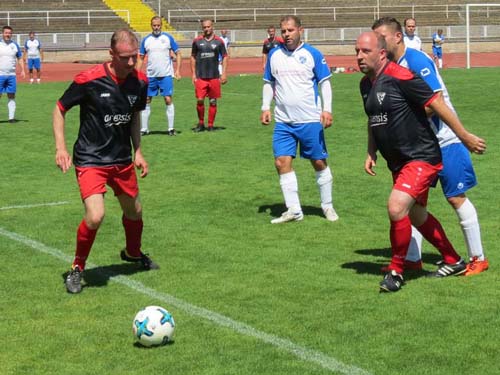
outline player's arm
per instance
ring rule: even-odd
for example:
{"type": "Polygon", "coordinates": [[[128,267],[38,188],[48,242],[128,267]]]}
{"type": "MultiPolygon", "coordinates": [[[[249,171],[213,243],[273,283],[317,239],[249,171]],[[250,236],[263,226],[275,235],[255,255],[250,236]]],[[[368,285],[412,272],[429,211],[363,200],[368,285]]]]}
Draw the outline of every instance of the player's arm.
{"type": "Polygon", "coordinates": [[[442,96],[437,95],[428,105],[453,131],[469,150],[475,153],[482,154],[486,149],[486,144],[483,139],[467,131],[457,116],[448,106],[445,102],[442,96]]]}
{"type": "Polygon", "coordinates": [[[22,55],[22,53],[18,59],[18,63],[21,69],[21,74],[22,78],[25,78],[26,74],[25,75],[24,61],[22,55]]]}
{"type": "Polygon", "coordinates": [[[192,79],[193,85],[197,77],[196,76],[196,60],[195,56],[192,55],[190,58],[190,63],[192,79]]]}
{"type": "Polygon", "coordinates": [[[222,69],[221,78],[221,83],[223,84],[227,83],[227,73],[226,75],[228,60],[228,56],[227,54],[223,56],[222,63],[222,69]]]}
{"type": "Polygon", "coordinates": [[[131,136],[132,144],[134,151],[134,163],[135,167],[141,170],[141,175],[140,173],[141,178],[147,177],[148,171],[148,165],[142,153],[140,145],[141,140],[140,129],[140,112],[134,112],[131,122],[131,136]]]}
{"type": "Polygon", "coordinates": [[[55,158],[56,164],[65,174],[72,164],[71,157],[68,152],[66,147],[64,130],[65,126],[65,112],[62,111],[58,105],[54,108],[52,117],[53,123],[53,132],[55,143],[56,153],[55,158]]]}
{"type": "Polygon", "coordinates": [[[269,125],[271,121],[271,113],[270,109],[272,100],[273,100],[274,92],[272,84],[268,81],[264,81],[263,90],[263,99],[262,106],[261,110],[262,110],[260,118],[262,124],[265,125],[269,125]]]}
{"type": "Polygon", "coordinates": [[[176,53],[175,51],[176,63],[176,69],[174,75],[174,77],[178,80],[182,79],[181,78],[181,74],[182,58],[181,50],[179,48],[176,53]]]}
{"type": "Polygon", "coordinates": [[[372,132],[370,125],[368,124],[368,131],[367,154],[367,159],[366,157],[364,168],[366,173],[370,175],[375,176],[376,174],[374,170],[372,169],[376,166],[377,154],[377,148],[372,132]]]}
{"type": "Polygon", "coordinates": [[[137,59],[136,66],[136,70],[141,71],[142,67],[144,63],[144,61],[145,55],[139,54],[137,59]]]}
{"type": "Polygon", "coordinates": [[[325,79],[319,83],[322,101],[321,123],[325,129],[331,126],[333,122],[332,109],[332,91],[331,86],[330,79],[325,79]]]}

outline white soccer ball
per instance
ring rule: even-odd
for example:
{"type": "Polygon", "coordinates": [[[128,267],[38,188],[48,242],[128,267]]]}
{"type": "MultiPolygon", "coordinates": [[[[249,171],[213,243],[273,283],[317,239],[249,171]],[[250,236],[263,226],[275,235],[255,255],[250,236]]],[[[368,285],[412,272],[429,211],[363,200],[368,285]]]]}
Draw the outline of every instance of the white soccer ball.
{"type": "Polygon", "coordinates": [[[137,313],[133,321],[133,332],[137,342],[146,347],[165,345],[167,343],[173,340],[173,336],[175,328],[175,324],[173,316],[164,308],[157,306],[148,306],[137,313]]]}

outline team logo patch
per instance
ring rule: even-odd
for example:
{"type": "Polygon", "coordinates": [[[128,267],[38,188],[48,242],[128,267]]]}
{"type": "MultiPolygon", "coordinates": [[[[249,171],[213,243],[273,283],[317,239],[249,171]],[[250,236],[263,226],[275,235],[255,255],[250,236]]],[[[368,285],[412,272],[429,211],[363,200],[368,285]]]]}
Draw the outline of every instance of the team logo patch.
{"type": "Polygon", "coordinates": [[[306,63],[307,60],[306,57],[302,56],[299,57],[299,62],[302,64],[306,63]]]}
{"type": "Polygon", "coordinates": [[[386,93],[384,92],[378,92],[376,93],[379,104],[382,105],[383,102],[386,95],[386,93]]]}
{"type": "Polygon", "coordinates": [[[106,92],[102,93],[100,95],[101,98],[106,97],[110,97],[110,93],[106,92]]]}
{"type": "Polygon", "coordinates": [[[134,95],[128,95],[127,97],[130,104],[132,107],[135,104],[138,98],[138,96],[134,95]]]}

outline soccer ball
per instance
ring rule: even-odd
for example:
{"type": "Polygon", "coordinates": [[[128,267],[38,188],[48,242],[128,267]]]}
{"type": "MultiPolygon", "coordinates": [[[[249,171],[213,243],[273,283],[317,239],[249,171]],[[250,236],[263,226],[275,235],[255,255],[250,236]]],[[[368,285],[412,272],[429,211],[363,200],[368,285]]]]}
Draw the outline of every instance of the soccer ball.
{"type": "Polygon", "coordinates": [[[175,328],[175,324],[173,316],[164,308],[157,306],[148,306],[137,313],[133,321],[133,332],[137,342],[146,347],[157,346],[164,345],[172,340],[175,328]]]}

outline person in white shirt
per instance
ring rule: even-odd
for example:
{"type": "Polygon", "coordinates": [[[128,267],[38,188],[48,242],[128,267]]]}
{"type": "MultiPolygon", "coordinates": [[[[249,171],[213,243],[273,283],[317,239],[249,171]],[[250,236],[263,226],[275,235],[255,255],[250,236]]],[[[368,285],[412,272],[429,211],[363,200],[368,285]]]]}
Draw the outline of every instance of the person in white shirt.
{"type": "Polygon", "coordinates": [[[274,113],[275,123],[273,138],[273,151],[281,188],[287,209],[280,217],[273,219],[271,223],[276,224],[303,220],[303,213],[299,198],[297,178],[291,162],[296,156],[298,144],[300,147],[300,156],[309,160],[316,172],[316,181],[320,192],[321,206],[328,221],[335,221],[339,218],[333,207],[332,191],[333,177],[326,160],[328,156],[324,135],[324,129],[332,126],[332,91],[330,82],[331,72],[321,52],[315,48],[301,41],[302,27],[299,17],[290,15],[282,18],[280,24],[284,43],[271,50],[267,59],[264,72],[263,99],[262,111],[260,119],[263,125],[269,125],[271,121],[271,103],[274,97],[275,103],[274,113]]]}
{"type": "Polygon", "coordinates": [[[174,106],[172,99],[173,93],[173,77],[178,80],[182,77],[180,71],[182,60],[180,48],[172,35],[162,31],[162,19],[158,16],[154,16],[151,20],[151,27],[153,32],[145,37],[141,43],[136,69],[141,70],[146,54],[147,56],[147,66],[146,73],[149,81],[147,102],[146,109],[141,112],[141,134],[145,135],[149,134],[149,119],[151,111],[150,105],[153,96],[163,95],[166,106],[166,116],[168,124],[167,135],[172,136],[177,134],[174,127],[174,117],[175,113],[174,106]],[[176,68],[174,73],[171,51],[175,54],[176,68]]]}
{"type": "Polygon", "coordinates": [[[28,68],[30,77],[30,84],[34,84],[33,69],[36,69],[37,73],[37,82],[39,85],[41,78],[41,63],[43,60],[43,52],[42,45],[39,39],[35,38],[35,32],[31,31],[29,34],[29,38],[25,41],[24,46],[25,55],[24,59],[27,63],[28,68]]]}
{"type": "Polygon", "coordinates": [[[404,30],[405,28],[404,37],[404,42],[407,47],[419,50],[422,50],[422,43],[420,38],[415,34],[416,28],[416,20],[413,18],[408,18],[404,20],[404,30]]]}
{"type": "Polygon", "coordinates": [[[25,74],[24,65],[22,57],[22,51],[19,45],[12,40],[13,29],[9,26],[4,26],[2,29],[2,38],[0,41],[0,99],[3,93],[6,93],[8,98],[8,118],[10,123],[16,123],[15,114],[16,107],[15,96],[17,90],[16,73],[16,63],[18,63],[21,69],[21,74],[22,78],[25,78],[25,74]]]}

